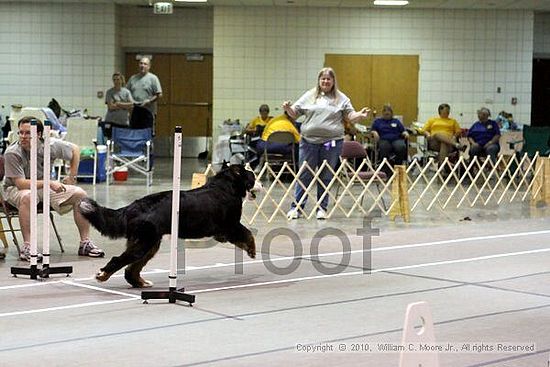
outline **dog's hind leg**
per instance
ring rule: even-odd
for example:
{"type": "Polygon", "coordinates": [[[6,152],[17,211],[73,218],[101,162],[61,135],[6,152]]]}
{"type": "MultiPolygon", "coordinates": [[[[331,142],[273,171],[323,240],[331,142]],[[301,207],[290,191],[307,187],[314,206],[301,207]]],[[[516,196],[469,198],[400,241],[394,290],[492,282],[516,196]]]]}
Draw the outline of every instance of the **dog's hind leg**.
{"type": "Polygon", "coordinates": [[[140,272],[150,259],[156,254],[159,249],[162,240],[158,240],[156,244],[147,252],[145,256],[131,264],[126,268],[125,273],[125,278],[127,282],[135,288],[147,288],[153,286],[153,282],[144,279],[140,276],[140,272]]]}
{"type": "MultiPolygon", "coordinates": [[[[139,272],[145,264],[156,252],[160,243],[162,236],[155,223],[156,218],[143,218],[139,217],[128,223],[127,249],[119,257],[113,257],[101,271],[96,276],[97,281],[106,281],[112,274],[126,266],[137,262],[143,259],[145,259],[140,266],[136,264],[137,274],[137,279],[130,276],[131,282],[125,274],[125,276],[129,283],[133,286],[139,285],[139,272]]],[[[130,274],[133,272],[130,266],[130,274]]]]}
{"type": "Polygon", "coordinates": [[[96,274],[96,280],[103,282],[107,280],[116,272],[121,269],[125,266],[137,261],[142,258],[146,255],[148,251],[148,247],[143,243],[138,242],[134,243],[133,240],[127,240],[127,249],[119,256],[112,257],[110,261],[96,274]]]}
{"type": "Polygon", "coordinates": [[[238,226],[229,233],[227,235],[227,240],[232,243],[236,246],[247,252],[248,256],[251,258],[255,258],[256,252],[255,240],[250,230],[242,225],[243,224],[238,223],[238,226]]]}

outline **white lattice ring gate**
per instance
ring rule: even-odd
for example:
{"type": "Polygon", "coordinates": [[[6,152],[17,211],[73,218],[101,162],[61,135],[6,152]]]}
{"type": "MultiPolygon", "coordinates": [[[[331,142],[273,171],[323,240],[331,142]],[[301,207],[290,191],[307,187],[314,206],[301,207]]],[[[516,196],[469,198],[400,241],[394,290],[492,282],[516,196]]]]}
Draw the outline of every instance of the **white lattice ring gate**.
{"type": "MultiPolygon", "coordinates": [[[[529,198],[532,204],[542,201],[550,205],[550,157],[540,157],[538,153],[531,157],[527,155],[499,156],[496,160],[473,158],[468,160],[462,157],[455,163],[445,160],[440,166],[431,158],[424,166],[414,159],[407,167],[401,166],[392,167],[385,159],[378,167],[373,167],[368,158],[355,164],[344,159],[334,171],[325,161],[317,170],[312,169],[305,161],[296,173],[289,164],[285,163],[276,171],[266,163],[257,174],[257,179],[263,182],[265,191],[254,202],[245,202],[243,209],[243,220],[250,224],[262,219],[269,223],[277,219],[286,219],[286,213],[293,202],[299,208],[302,217],[308,220],[315,218],[315,214],[325,196],[329,197],[328,218],[364,216],[376,209],[393,219],[401,215],[406,222],[411,214],[422,209],[430,211],[436,207],[440,210],[451,210],[455,208],[494,205],[523,201],[529,198]],[[326,186],[319,177],[323,169],[328,169],[333,176],[326,186]],[[294,193],[295,185],[301,185],[305,192],[300,201],[295,202],[294,193]],[[305,172],[309,172],[313,177],[307,187],[299,178],[305,172]],[[318,185],[322,188],[320,195],[316,195],[318,185]],[[303,205],[306,201],[310,203],[309,209],[303,205]]],[[[203,174],[209,176],[215,173],[210,164],[203,174]]]]}

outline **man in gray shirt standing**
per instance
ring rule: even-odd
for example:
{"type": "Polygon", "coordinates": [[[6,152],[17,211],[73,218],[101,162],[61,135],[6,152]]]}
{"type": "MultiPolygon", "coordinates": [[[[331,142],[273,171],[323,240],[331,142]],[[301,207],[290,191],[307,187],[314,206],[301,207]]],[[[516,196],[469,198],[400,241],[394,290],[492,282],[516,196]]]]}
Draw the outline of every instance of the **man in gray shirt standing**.
{"type": "MultiPolygon", "coordinates": [[[[152,116],[153,128],[153,133],[155,130],[155,121],[157,110],[157,100],[162,97],[162,90],[160,82],[157,76],[149,71],[151,67],[151,60],[147,57],[141,57],[139,64],[140,72],[132,76],[128,81],[126,87],[131,93],[133,98],[136,103],[136,107],[141,107],[149,111],[152,116]]],[[[136,108],[133,113],[138,113],[139,108],[136,108]]]]}

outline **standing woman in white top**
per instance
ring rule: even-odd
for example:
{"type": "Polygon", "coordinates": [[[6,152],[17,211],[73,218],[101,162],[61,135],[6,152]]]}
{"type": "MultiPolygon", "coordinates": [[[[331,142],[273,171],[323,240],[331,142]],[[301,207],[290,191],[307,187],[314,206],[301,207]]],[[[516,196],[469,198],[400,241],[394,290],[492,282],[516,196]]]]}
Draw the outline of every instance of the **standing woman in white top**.
{"type": "MultiPolygon", "coordinates": [[[[344,121],[355,122],[367,118],[370,111],[366,106],[359,111],[355,111],[350,100],[345,94],[338,90],[336,78],[334,70],[328,66],[318,72],[317,86],[307,91],[293,104],[289,101],[285,101],[282,106],[292,119],[304,115],[305,118],[301,126],[301,139],[299,149],[299,161],[300,167],[306,160],[312,169],[317,169],[325,159],[333,169],[337,166],[342,149],[344,136],[344,121]]],[[[301,208],[305,207],[306,198],[300,203],[305,190],[298,182],[295,191],[295,201],[287,215],[289,219],[297,219],[300,215],[299,204],[301,208]]],[[[328,203],[328,197],[322,185],[318,182],[317,189],[317,200],[322,199],[316,214],[317,219],[325,219],[328,203]]],[[[309,170],[305,170],[299,177],[304,186],[308,187],[313,177],[309,170]]],[[[326,168],[319,176],[325,187],[332,180],[332,173],[326,168]]]]}

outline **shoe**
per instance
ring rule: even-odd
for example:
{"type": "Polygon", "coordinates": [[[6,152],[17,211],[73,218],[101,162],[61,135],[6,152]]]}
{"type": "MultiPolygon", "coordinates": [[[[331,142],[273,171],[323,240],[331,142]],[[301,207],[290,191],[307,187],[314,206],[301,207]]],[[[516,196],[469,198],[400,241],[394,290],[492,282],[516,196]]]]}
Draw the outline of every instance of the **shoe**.
{"type": "Polygon", "coordinates": [[[0,259],[5,259],[6,255],[3,251],[0,251],[0,259]]]}
{"type": "Polygon", "coordinates": [[[316,219],[321,220],[325,220],[327,218],[327,214],[325,210],[321,208],[320,207],[317,211],[316,215],[316,219]]]}
{"type": "MultiPolygon", "coordinates": [[[[30,249],[30,245],[29,243],[25,243],[22,248],[19,256],[20,260],[30,262],[31,258],[30,249]]],[[[41,262],[42,260],[42,254],[38,253],[37,256],[37,262],[41,262]]]]}
{"type": "Polygon", "coordinates": [[[298,219],[301,215],[301,214],[297,208],[295,207],[289,210],[287,214],[287,219],[291,220],[298,219]]]}
{"type": "Polygon", "coordinates": [[[91,240],[87,239],[85,240],[80,242],[78,253],[79,256],[100,257],[104,257],[105,254],[103,250],[99,249],[91,240]]]}

